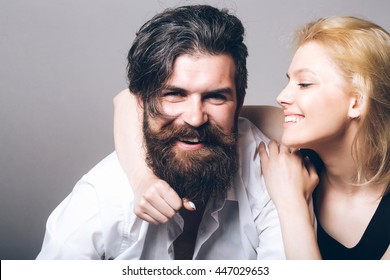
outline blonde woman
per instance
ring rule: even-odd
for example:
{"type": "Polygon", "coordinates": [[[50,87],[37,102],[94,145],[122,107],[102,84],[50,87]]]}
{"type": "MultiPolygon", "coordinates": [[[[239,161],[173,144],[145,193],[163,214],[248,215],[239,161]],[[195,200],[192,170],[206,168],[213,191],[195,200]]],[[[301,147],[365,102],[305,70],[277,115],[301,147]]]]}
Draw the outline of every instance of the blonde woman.
{"type": "Polygon", "coordinates": [[[297,34],[297,49],[287,73],[288,83],[277,99],[284,112],[284,130],[280,146],[275,142],[269,143],[269,156],[263,143],[259,148],[262,169],[268,190],[278,210],[287,258],[323,259],[390,259],[390,197],[389,193],[390,170],[390,35],[384,29],[369,21],[352,17],[330,17],[307,24],[297,34]],[[308,149],[311,153],[315,152],[321,160],[318,165],[320,181],[305,168],[307,160],[302,160],[303,149],[308,149]],[[317,232],[313,226],[310,217],[309,203],[315,186],[313,195],[314,207],[317,220],[317,232]]]}

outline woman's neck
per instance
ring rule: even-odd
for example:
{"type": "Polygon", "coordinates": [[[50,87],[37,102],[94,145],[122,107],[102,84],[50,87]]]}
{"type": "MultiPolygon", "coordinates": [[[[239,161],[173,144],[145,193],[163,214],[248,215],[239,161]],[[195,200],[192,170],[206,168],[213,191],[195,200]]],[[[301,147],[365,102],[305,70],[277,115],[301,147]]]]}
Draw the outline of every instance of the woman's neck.
{"type": "Polygon", "coordinates": [[[321,179],[321,185],[328,185],[338,189],[344,192],[351,193],[358,191],[360,189],[354,183],[354,179],[356,178],[356,174],[357,167],[352,155],[352,147],[354,139],[354,135],[356,135],[356,128],[349,127],[342,136],[317,146],[314,149],[321,159],[324,165],[323,171],[320,175],[321,179]]]}
{"type": "Polygon", "coordinates": [[[352,157],[351,153],[347,153],[340,151],[338,153],[332,152],[325,154],[319,154],[324,164],[324,168],[320,177],[322,183],[320,184],[322,185],[338,189],[341,191],[348,193],[354,193],[360,189],[354,184],[354,180],[356,177],[356,165],[352,157]]]}
{"type": "Polygon", "coordinates": [[[384,185],[357,185],[356,183],[357,167],[351,152],[351,146],[343,147],[333,147],[333,149],[328,152],[318,153],[322,160],[324,165],[324,167],[320,176],[320,188],[327,193],[332,192],[345,196],[354,196],[360,194],[364,196],[376,197],[380,197],[386,186],[384,185]]]}

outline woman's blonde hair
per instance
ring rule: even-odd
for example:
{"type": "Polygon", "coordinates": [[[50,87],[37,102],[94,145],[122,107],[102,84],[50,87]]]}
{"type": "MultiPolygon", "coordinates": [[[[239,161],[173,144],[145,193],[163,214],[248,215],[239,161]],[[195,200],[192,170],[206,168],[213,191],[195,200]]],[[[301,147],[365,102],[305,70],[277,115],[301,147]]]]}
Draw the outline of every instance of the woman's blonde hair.
{"type": "Polygon", "coordinates": [[[390,187],[390,151],[389,147],[390,137],[390,34],[384,29],[370,21],[354,17],[328,17],[308,24],[297,32],[297,48],[303,44],[312,41],[321,44],[343,72],[352,87],[353,93],[360,95],[364,105],[363,113],[359,120],[359,128],[352,147],[352,153],[357,165],[357,172],[356,183],[362,185],[372,183],[387,184],[386,193],[390,187]]]}

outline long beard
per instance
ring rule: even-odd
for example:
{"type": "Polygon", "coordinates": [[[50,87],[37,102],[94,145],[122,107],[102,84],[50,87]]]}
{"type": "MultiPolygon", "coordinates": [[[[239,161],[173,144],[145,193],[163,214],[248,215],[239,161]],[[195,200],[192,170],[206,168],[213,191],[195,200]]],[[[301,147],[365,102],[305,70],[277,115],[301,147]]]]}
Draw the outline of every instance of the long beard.
{"type": "Polygon", "coordinates": [[[198,128],[194,128],[188,125],[176,126],[171,123],[157,131],[152,131],[149,124],[148,116],[144,115],[144,133],[146,148],[146,159],[149,166],[157,176],[166,181],[178,194],[182,198],[188,198],[194,202],[200,202],[205,203],[209,197],[215,194],[226,196],[227,191],[232,185],[234,176],[238,168],[237,157],[237,139],[236,126],[231,134],[224,134],[218,127],[211,125],[207,123],[198,128]],[[184,151],[175,146],[176,140],[183,139],[198,138],[204,144],[204,148],[194,151],[184,151]]]}

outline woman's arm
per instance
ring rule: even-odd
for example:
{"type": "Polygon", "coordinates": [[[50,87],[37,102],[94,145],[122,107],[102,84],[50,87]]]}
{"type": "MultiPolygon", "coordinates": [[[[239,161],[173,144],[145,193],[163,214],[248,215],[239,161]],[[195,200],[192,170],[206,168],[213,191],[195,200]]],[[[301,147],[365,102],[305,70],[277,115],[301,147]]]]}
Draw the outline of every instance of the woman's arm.
{"type": "Polygon", "coordinates": [[[126,89],[120,92],[113,100],[114,106],[114,141],[117,154],[120,163],[126,174],[134,193],[135,200],[134,213],[139,217],[144,220],[154,224],[167,222],[182,206],[182,201],[175,191],[164,181],[156,177],[146,164],[143,144],[142,127],[142,122],[143,118],[142,109],[135,96],[126,89]]]}
{"type": "Polygon", "coordinates": [[[283,240],[287,259],[321,259],[321,257],[317,243],[315,231],[309,207],[309,203],[311,198],[312,193],[319,180],[318,176],[313,165],[305,159],[304,161],[300,154],[290,151],[286,146],[278,145],[275,141],[271,141],[268,146],[269,153],[267,153],[265,144],[261,143],[259,147],[259,152],[261,163],[261,167],[267,189],[277,209],[281,227],[283,240]]]}

